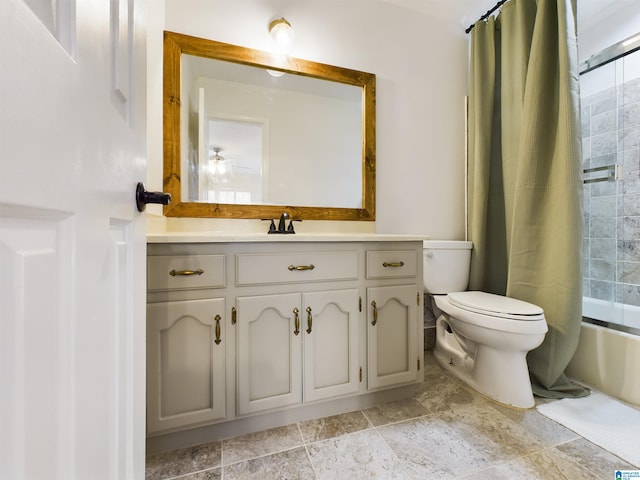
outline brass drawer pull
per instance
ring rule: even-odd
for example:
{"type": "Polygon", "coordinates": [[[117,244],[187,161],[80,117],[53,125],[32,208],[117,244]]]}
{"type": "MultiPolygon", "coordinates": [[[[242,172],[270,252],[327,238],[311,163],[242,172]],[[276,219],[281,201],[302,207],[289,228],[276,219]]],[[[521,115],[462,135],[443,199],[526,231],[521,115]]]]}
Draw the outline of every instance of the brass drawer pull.
{"type": "Polygon", "coordinates": [[[308,265],[301,265],[299,266],[289,265],[288,268],[289,271],[299,271],[312,270],[316,267],[312,264],[308,265]]]}
{"type": "Polygon", "coordinates": [[[404,262],[402,261],[398,262],[385,262],[383,263],[383,267],[387,268],[388,267],[402,267],[404,266],[404,262]]]}
{"type": "Polygon", "coordinates": [[[214,319],[216,323],[215,328],[215,334],[216,338],[215,340],[215,344],[218,345],[221,343],[221,325],[220,327],[221,315],[217,314],[214,319]]]}
{"type": "Polygon", "coordinates": [[[300,332],[300,325],[299,310],[297,307],[293,309],[294,317],[294,321],[295,329],[293,333],[297,336],[300,332]]]}
{"type": "Polygon", "coordinates": [[[174,277],[177,276],[186,276],[201,275],[205,272],[201,269],[196,269],[198,270],[182,270],[178,271],[174,270],[170,271],[169,274],[174,277]]]}
{"type": "Polygon", "coordinates": [[[371,323],[372,326],[375,326],[377,324],[378,320],[378,310],[377,305],[375,301],[373,301],[372,300],[371,305],[373,308],[373,319],[371,323]]]}
{"type": "Polygon", "coordinates": [[[312,310],[310,306],[306,308],[308,315],[307,321],[308,327],[306,331],[309,334],[313,333],[312,332],[312,325],[313,321],[312,316],[312,310]]]}

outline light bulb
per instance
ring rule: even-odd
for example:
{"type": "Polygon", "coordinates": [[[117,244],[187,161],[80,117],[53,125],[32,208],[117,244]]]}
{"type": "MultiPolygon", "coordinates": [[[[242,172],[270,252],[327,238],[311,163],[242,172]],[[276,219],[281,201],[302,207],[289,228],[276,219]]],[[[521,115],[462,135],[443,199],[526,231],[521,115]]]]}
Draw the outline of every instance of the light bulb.
{"type": "Polygon", "coordinates": [[[269,28],[269,32],[274,44],[275,49],[277,53],[289,54],[293,48],[293,31],[289,22],[283,18],[271,21],[269,28]]]}

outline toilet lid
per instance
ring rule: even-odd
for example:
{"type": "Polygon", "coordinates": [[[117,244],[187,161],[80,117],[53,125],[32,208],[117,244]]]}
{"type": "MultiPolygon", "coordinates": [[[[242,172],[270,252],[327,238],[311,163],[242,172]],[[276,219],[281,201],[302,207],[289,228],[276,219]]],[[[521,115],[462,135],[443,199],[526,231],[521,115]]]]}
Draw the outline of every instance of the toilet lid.
{"type": "Polygon", "coordinates": [[[496,316],[526,320],[538,319],[544,313],[542,308],[536,305],[526,302],[508,297],[477,291],[466,291],[462,292],[449,293],[448,296],[450,303],[462,309],[479,313],[496,316]]]}

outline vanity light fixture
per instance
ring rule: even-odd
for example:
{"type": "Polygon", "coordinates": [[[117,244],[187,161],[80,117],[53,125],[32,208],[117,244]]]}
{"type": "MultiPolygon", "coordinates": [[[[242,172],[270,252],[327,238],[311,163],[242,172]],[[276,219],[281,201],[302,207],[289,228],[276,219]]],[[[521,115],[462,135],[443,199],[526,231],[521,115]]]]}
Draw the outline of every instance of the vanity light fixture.
{"type": "Polygon", "coordinates": [[[269,25],[269,33],[273,41],[276,53],[284,54],[288,55],[293,50],[293,31],[290,23],[283,17],[282,18],[271,21],[269,25]]]}

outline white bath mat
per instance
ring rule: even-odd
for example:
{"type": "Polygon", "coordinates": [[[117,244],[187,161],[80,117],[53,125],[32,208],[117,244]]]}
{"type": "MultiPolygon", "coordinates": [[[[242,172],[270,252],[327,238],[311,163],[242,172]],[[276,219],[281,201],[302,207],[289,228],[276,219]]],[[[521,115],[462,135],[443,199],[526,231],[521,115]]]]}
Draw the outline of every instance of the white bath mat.
{"type": "Polygon", "coordinates": [[[589,396],[581,398],[567,398],[536,406],[539,412],[568,428],[595,444],[625,460],[636,467],[640,468],[640,410],[628,406],[612,398],[593,390],[589,396]]]}

